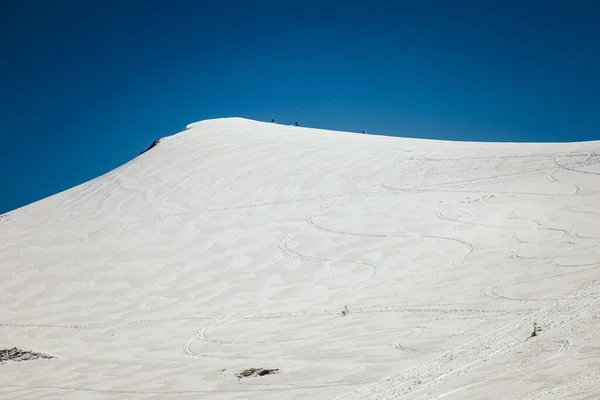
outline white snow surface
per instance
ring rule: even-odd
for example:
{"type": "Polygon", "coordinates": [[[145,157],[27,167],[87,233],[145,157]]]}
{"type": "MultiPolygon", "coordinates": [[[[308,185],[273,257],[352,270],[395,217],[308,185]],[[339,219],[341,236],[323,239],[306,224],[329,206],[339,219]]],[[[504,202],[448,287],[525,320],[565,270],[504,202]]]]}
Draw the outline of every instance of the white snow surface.
{"type": "Polygon", "coordinates": [[[294,127],[233,118],[197,122],[181,133],[163,139],[155,148],[99,178],[0,217],[0,348],[16,347],[50,354],[57,358],[0,365],[0,399],[298,399],[600,399],[600,142],[548,144],[454,142],[377,136],[294,127]],[[239,379],[235,375],[249,367],[281,369],[279,374],[239,379]],[[535,322],[541,330],[530,338],[535,322]]]}

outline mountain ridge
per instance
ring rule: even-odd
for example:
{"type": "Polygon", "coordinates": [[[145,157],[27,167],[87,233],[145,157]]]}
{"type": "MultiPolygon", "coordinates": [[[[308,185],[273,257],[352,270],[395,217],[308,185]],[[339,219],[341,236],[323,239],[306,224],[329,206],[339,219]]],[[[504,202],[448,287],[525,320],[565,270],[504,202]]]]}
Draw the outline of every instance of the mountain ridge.
{"type": "Polygon", "coordinates": [[[74,398],[176,398],[199,395],[208,399],[328,399],[455,399],[474,398],[559,399],[600,393],[600,339],[593,335],[599,325],[600,195],[600,142],[538,144],[457,142],[355,134],[228,118],[194,122],[180,133],[162,138],[153,148],[108,173],[63,192],[11,212],[0,220],[0,340],[3,348],[27,349],[54,357],[0,365],[0,396],[74,398]]]}

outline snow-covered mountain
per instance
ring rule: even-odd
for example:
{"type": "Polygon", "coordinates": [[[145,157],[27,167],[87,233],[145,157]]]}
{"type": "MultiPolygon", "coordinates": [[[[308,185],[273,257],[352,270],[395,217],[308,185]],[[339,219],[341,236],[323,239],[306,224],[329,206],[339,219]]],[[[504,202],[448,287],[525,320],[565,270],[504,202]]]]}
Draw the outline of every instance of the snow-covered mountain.
{"type": "Polygon", "coordinates": [[[0,364],[0,399],[488,399],[600,399],[600,153],[600,142],[548,144],[474,143],[408,139],[309,129],[232,118],[204,121],[190,125],[186,131],[161,139],[156,146],[116,170],[72,189],[4,215],[0,221],[0,347],[30,349],[56,358],[0,364]]]}

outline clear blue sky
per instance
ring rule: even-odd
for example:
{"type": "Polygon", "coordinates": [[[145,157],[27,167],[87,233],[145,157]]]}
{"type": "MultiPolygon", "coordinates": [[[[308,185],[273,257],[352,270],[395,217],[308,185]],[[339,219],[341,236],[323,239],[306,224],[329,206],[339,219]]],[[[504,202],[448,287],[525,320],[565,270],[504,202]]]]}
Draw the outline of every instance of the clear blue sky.
{"type": "Polygon", "coordinates": [[[305,126],[404,136],[487,141],[574,141],[600,139],[600,1],[445,1],[338,1],[316,0],[290,1],[203,0],[187,1],[0,0],[0,181],[0,214],[94,178],[132,159],[155,139],[182,130],[187,123],[207,118],[236,116],[287,123],[298,121],[305,126]]]}

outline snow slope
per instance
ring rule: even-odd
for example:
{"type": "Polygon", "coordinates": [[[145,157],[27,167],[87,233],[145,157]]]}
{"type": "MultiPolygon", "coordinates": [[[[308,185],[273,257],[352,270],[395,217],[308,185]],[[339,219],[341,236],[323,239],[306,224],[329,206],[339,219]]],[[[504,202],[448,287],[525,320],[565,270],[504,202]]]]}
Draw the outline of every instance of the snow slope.
{"type": "Polygon", "coordinates": [[[87,183],[5,215],[0,221],[0,346],[32,349],[58,358],[0,365],[0,399],[483,399],[600,399],[600,153],[600,142],[560,144],[466,143],[407,139],[298,128],[233,118],[196,122],[120,168],[87,183]],[[237,380],[236,373],[251,367],[280,368],[279,374],[237,380]],[[532,339],[534,321],[542,329],[532,339]],[[350,314],[340,316],[346,304],[350,314]]]}

